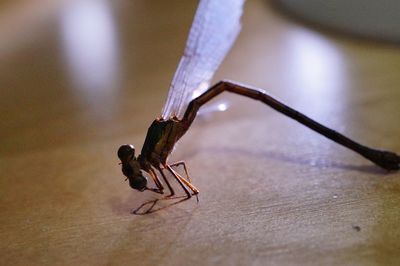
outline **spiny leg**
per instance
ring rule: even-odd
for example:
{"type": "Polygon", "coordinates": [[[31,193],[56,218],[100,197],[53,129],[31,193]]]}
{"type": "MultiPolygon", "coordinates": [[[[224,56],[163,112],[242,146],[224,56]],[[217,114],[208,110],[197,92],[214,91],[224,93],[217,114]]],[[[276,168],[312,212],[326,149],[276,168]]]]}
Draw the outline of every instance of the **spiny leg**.
{"type": "Polygon", "coordinates": [[[184,161],[179,161],[177,162],[176,162],[172,164],[170,164],[171,167],[180,166],[178,165],[183,165],[185,173],[189,182],[191,182],[191,179],[187,169],[186,165],[184,161]]]}
{"type": "Polygon", "coordinates": [[[173,171],[177,178],[178,178],[187,186],[192,190],[194,194],[198,194],[199,192],[199,190],[193,185],[188,181],[180,175],[168,165],[167,164],[167,168],[171,171],[173,171]]]}
{"type": "Polygon", "coordinates": [[[157,169],[162,176],[169,189],[171,193],[171,194],[166,197],[171,197],[175,195],[175,193],[172,187],[166,177],[161,168],[157,168],[157,169]]]}
{"type": "MultiPolygon", "coordinates": [[[[161,174],[166,182],[171,192],[171,194],[161,199],[150,200],[144,203],[135,209],[132,213],[138,215],[143,215],[152,213],[166,208],[179,203],[186,200],[190,198],[191,197],[185,196],[173,196],[175,195],[174,191],[167,180],[161,168],[159,169],[158,169],[161,174]],[[175,200],[178,199],[180,200],[169,205],[161,207],[154,209],[154,206],[155,208],[157,202],[164,200],[175,200]],[[146,211],[142,212],[140,212],[145,206],[150,206],[146,211]]],[[[156,184],[159,183],[161,187],[162,187],[161,183],[153,169],[150,169],[150,175],[154,174],[156,184]]],[[[158,193],[163,194],[163,193],[162,189],[149,189],[150,191],[158,193]]]]}
{"type": "MultiPolygon", "coordinates": [[[[163,186],[157,175],[154,170],[150,168],[149,173],[158,189],[161,194],[163,194],[164,187],[163,186]]],[[[155,190],[149,189],[152,191],[156,192],[155,190]]]]}
{"type": "Polygon", "coordinates": [[[196,199],[198,203],[199,199],[198,195],[200,191],[194,186],[193,185],[191,180],[190,179],[189,171],[187,169],[186,164],[184,161],[180,161],[169,165],[169,166],[174,167],[174,166],[183,165],[183,169],[185,170],[185,174],[186,174],[188,180],[187,180],[180,175],[178,175],[181,179],[182,177],[182,182],[183,182],[193,191],[193,195],[196,195],[196,199]]]}
{"type": "Polygon", "coordinates": [[[220,81],[204,93],[190,102],[182,120],[187,130],[195,118],[200,107],[216,96],[225,91],[227,91],[248,97],[262,102],[279,112],[295,120],[313,130],[337,143],[342,145],[354,151],[383,168],[389,170],[398,170],[400,167],[400,156],[390,151],[376,150],[360,144],[333,130],[317,122],[279,101],[261,90],[246,87],[242,85],[233,83],[228,81],[220,81]]]}
{"type": "MultiPolygon", "coordinates": [[[[184,183],[185,183],[183,178],[168,165],[165,165],[165,166],[170,173],[174,176],[177,181],[181,186],[185,192],[187,196],[187,198],[190,198],[191,196],[190,192],[189,192],[184,183]]],[[[188,183],[186,180],[185,181],[188,183]]]]}

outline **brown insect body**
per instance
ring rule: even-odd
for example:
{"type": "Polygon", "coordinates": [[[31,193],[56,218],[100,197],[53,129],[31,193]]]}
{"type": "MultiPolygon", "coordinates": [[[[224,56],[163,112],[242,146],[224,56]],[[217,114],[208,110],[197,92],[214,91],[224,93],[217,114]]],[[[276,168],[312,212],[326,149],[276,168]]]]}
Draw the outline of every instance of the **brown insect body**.
{"type": "Polygon", "coordinates": [[[163,194],[164,188],[155,170],[157,170],[172,194],[168,196],[175,196],[175,192],[164,174],[163,170],[168,170],[181,186],[185,192],[188,198],[199,193],[198,189],[191,184],[189,175],[185,164],[183,161],[172,164],[167,164],[168,157],[172,152],[177,141],[185,134],[191,123],[186,118],[185,121],[179,120],[176,116],[166,120],[159,118],[153,121],[148,130],[142,149],[141,154],[136,158],[134,146],[129,144],[123,145],[119,148],[118,153],[122,166],[122,171],[129,181],[131,187],[140,191],[149,190],[158,193],[163,194]],[[142,170],[148,173],[154,181],[156,188],[149,188],[147,185],[147,179],[142,175],[142,170]],[[186,175],[187,180],[171,168],[178,165],[183,165],[186,175]],[[187,189],[189,188],[191,192],[187,189]]]}
{"type": "Polygon", "coordinates": [[[131,187],[140,191],[147,190],[164,195],[164,187],[160,180],[162,178],[173,196],[175,193],[165,175],[164,171],[168,171],[185,192],[188,198],[199,193],[198,189],[192,185],[186,166],[183,161],[172,164],[166,163],[177,142],[186,132],[194,120],[199,109],[213,98],[226,91],[253,99],[264,104],[335,142],[357,153],[381,167],[388,170],[398,170],[400,166],[400,156],[393,152],[374,149],[363,145],[347,137],[342,134],[319,123],[271,96],[262,90],[229,81],[221,81],[209,88],[208,84],[216,70],[233,44],[240,30],[240,19],[242,12],[244,0],[231,0],[227,1],[211,0],[200,0],[199,5],[189,35],[183,55],[180,60],[169,90],[168,96],[162,114],[162,118],[157,118],[150,126],[140,155],[136,157],[134,147],[130,145],[122,145],[118,151],[118,156],[121,161],[123,174],[128,178],[131,187]],[[149,188],[147,184],[147,178],[143,176],[142,171],[148,172],[155,184],[155,188],[149,188]],[[178,165],[183,165],[186,177],[182,176],[172,168],[178,165]],[[194,99],[194,95],[200,95],[194,99]]]}
{"type": "Polygon", "coordinates": [[[198,97],[194,99],[190,102],[181,120],[175,116],[167,120],[160,118],[154,120],[148,130],[141,154],[136,158],[134,155],[134,149],[132,145],[124,145],[119,148],[118,155],[121,160],[124,175],[127,176],[132,187],[141,191],[148,190],[163,194],[163,187],[155,171],[158,171],[170,190],[173,196],[174,192],[163,172],[164,168],[171,173],[184,190],[189,198],[193,195],[198,194],[199,190],[192,185],[184,161],[173,164],[168,164],[167,160],[173,149],[176,143],[186,132],[194,120],[199,109],[205,104],[215,97],[225,91],[241,95],[261,102],[267,105],[273,109],[291,118],[337,143],[342,145],[358,153],[383,168],[389,170],[398,170],[400,166],[400,157],[393,152],[373,149],[363,145],[321,124],[299,112],[269,95],[264,91],[240,84],[228,81],[220,81],[198,97]],[[157,188],[147,188],[147,182],[141,173],[141,169],[150,174],[157,188]],[[171,168],[177,165],[183,165],[187,176],[187,180],[171,168]]]}
{"type": "Polygon", "coordinates": [[[148,162],[154,167],[158,167],[167,163],[167,159],[173,150],[176,143],[185,133],[188,129],[182,121],[175,117],[167,120],[161,119],[155,119],[149,128],[144,142],[139,161],[143,162],[146,166],[148,162]]]}

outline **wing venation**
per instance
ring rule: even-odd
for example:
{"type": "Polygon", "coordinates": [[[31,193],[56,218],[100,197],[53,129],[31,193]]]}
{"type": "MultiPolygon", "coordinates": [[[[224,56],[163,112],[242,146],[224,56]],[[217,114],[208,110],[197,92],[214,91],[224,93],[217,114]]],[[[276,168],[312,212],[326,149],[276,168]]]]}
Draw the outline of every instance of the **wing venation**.
{"type": "Polygon", "coordinates": [[[173,116],[182,117],[188,104],[194,95],[198,95],[206,90],[209,82],[233,44],[241,28],[240,19],[242,12],[244,0],[201,0],[197,9],[189,34],[183,56],[181,58],[171,84],[168,95],[162,114],[163,119],[167,119],[173,116]]]}

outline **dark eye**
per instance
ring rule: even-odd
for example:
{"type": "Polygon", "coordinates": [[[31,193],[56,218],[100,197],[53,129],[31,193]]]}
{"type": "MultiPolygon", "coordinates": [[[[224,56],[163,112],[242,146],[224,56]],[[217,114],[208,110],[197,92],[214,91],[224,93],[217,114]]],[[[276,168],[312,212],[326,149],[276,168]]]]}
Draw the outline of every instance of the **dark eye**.
{"type": "Polygon", "coordinates": [[[122,162],[127,162],[130,158],[134,156],[135,152],[134,146],[129,144],[126,144],[119,147],[117,154],[119,158],[122,162]]]}

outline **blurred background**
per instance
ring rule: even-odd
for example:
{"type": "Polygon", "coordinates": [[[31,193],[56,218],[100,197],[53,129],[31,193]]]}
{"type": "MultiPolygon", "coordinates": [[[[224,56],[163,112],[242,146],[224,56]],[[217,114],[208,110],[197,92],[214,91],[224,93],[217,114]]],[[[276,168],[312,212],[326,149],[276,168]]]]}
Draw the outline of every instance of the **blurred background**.
{"type": "Polygon", "coordinates": [[[400,6],[396,0],[370,1],[355,0],[345,1],[335,1],[301,0],[279,0],[274,2],[278,4],[284,9],[293,16],[308,22],[315,26],[337,31],[348,35],[348,37],[360,37],[372,40],[386,41],[390,42],[399,43],[400,39],[400,20],[399,16],[400,12],[400,6]]]}
{"type": "MultiPolygon", "coordinates": [[[[398,174],[387,175],[368,162],[251,100],[229,95],[223,97],[230,105],[229,111],[216,113],[196,122],[175,151],[172,161],[185,159],[201,192],[200,204],[188,202],[147,218],[133,216],[130,210],[152,196],[133,192],[125,183],[117,163],[116,151],[120,144],[133,142],[140,151],[149,124],[160,114],[174,72],[184,47],[188,32],[198,1],[92,0],[19,0],[0,2],[0,144],[1,264],[120,264],[143,258],[143,264],[223,263],[262,264],[267,260],[273,263],[335,264],[364,262],[395,263],[400,246],[398,225],[400,200],[398,174]],[[360,234],[352,226],[361,226],[360,234]]],[[[214,80],[229,79],[262,88],[313,118],[371,146],[400,151],[400,102],[399,6],[396,1],[278,1],[248,0],[245,6],[242,31],[235,45],[216,74],[214,80]]]]}

